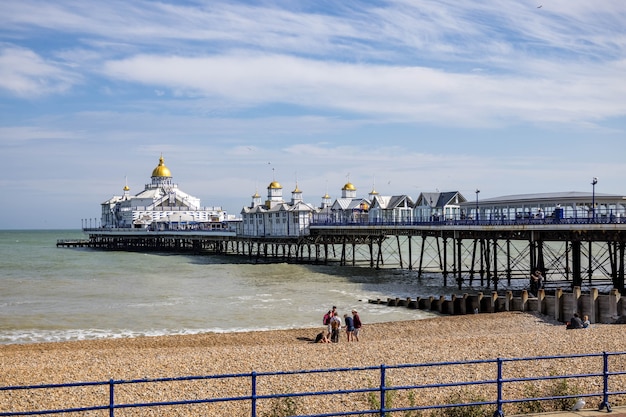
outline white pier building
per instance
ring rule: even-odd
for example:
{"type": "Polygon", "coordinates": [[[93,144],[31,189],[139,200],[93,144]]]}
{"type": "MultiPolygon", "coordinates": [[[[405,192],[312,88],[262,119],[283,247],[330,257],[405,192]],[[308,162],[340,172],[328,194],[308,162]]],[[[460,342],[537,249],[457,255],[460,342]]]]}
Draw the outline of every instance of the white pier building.
{"type": "Polygon", "coordinates": [[[130,194],[130,188],[126,184],[123,189],[124,193],[120,196],[114,196],[101,204],[101,228],[141,228],[155,230],[176,230],[195,229],[206,230],[223,228],[228,214],[219,207],[201,207],[199,199],[188,194],[179,189],[177,185],[173,183],[171,173],[164,163],[164,158],[161,156],[157,167],[152,171],[151,182],[145,185],[144,190],[134,196],[130,194]]]}

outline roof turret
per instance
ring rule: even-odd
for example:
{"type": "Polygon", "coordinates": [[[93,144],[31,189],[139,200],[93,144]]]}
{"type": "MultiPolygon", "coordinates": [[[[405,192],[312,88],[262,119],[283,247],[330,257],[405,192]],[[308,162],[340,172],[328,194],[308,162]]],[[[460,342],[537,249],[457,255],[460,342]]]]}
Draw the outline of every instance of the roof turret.
{"type": "Polygon", "coordinates": [[[350,182],[347,182],[342,189],[343,190],[356,191],[356,187],[350,182]]]}
{"type": "Polygon", "coordinates": [[[159,161],[159,165],[152,171],[152,173],[151,177],[164,177],[171,178],[171,173],[169,169],[165,166],[163,156],[161,156],[159,161]]]}

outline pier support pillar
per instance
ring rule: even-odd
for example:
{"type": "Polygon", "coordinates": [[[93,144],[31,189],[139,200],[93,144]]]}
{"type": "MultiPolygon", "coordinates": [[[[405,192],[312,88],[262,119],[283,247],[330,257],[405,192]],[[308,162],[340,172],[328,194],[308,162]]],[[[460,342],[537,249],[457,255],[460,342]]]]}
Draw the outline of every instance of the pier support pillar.
{"type": "Polygon", "coordinates": [[[445,237],[442,239],[443,243],[443,258],[442,262],[443,278],[443,283],[444,287],[448,287],[448,274],[447,245],[447,238],[445,237]]]}
{"type": "Polygon", "coordinates": [[[582,244],[581,246],[581,241],[572,241],[571,249],[572,251],[572,286],[578,286],[582,285],[582,275],[581,250],[582,244]]]}

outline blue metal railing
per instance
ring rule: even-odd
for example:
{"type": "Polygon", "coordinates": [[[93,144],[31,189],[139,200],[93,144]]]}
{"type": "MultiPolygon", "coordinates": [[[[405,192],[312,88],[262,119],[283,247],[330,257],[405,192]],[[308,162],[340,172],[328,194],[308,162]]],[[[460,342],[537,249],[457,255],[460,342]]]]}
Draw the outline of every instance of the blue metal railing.
{"type": "MultiPolygon", "coordinates": [[[[610,397],[626,394],[624,390],[612,391],[608,386],[626,387],[624,381],[626,374],[626,352],[604,352],[593,354],[581,354],[516,358],[503,358],[483,360],[373,366],[369,367],[338,368],[281,372],[260,372],[167,378],[106,381],[0,387],[0,412],[0,416],[24,416],[69,413],[83,413],[88,411],[107,410],[110,417],[114,416],[116,410],[183,406],[205,404],[239,403],[252,417],[258,417],[258,406],[260,401],[319,397],[324,405],[337,403],[329,399],[352,394],[364,394],[369,400],[370,408],[358,410],[344,404],[343,409],[330,409],[320,414],[301,414],[302,417],[321,417],[363,415],[389,416],[393,413],[461,407],[494,407],[494,417],[503,417],[506,404],[589,398],[594,397],[600,398],[598,408],[611,412],[610,397]],[[146,384],[179,383],[186,381],[208,381],[213,380],[232,381],[239,379],[250,379],[249,394],[149,402],[122,402],[116,398],[116,388],[146,384]],[[342,390],[333,390],[259,394],[259,381],[267,378],[329,374],[335,378],[340,373],[362,373],[379,374],[378,386],[358,387],[342,390]],[[103,403],[80,406],[75,405],[62,408],[38,409],[14,409],[7,400],[18,397],[17,391],[27,391],[29,395],[44,390],[109,386],[107,391],[101,393],[103,403]],[[479,385],[484,386],[493,394],[492,398],[471,398],[465,402],[453,402],[418,404],[405,404],[394,408],[389,394],[456,388],[464,389],[479,385]],[[515,384],[543,381],[574,380],[579,382],[589,378],[599,381],[585,386],[602,386],[601,390],[594,392],[566,392],[562,390],[546,396],[525,397],[511,394],[523,391],[515,384]],[[478,375],[477,367],[486,367],[492,371],[495,379],[476,380],[468,378],[462,381],[393,385],[392,380],[425,378],[423,369],[434,368],[435,381],[443,367],[458,367],[468,375],[478,375]],[[530,370],[546,370],[546,361],[553,361],[563,369],[563,361],[572,361],[585,360],[584,367],[591,373],[573,374],[552,372],[548,375],[523,375],[530,370]],[[512,369],[506,371],[510,376],[505,376],[505,366],[510,364],[512,369]],[[521,363],[523,367],[515,369],[515,363],[521,363]],[[400,372],[391,378],[389,372],[400,372]],[[410,375],[409,371],[423,370],[410,375]],[[619,359],[610,362],[611,356],[619,359]]],[[[261,383],[265,391],[271,384],[261,383]]],[[[127,391],[123,398],[130,397],[127,391]]]]}

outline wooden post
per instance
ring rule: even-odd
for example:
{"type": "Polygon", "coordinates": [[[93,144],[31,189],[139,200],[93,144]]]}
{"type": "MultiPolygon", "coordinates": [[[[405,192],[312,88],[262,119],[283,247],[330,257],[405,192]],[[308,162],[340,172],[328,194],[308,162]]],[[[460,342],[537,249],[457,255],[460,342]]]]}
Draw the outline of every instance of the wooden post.
{"type": "Polygon", "coordinates": [[[574,298],[577,300],[580,298],[581,294],[581,287],[579,286],[575,286],[573,289],[574,298]]]}
{"type": "Polygon", "coordinates": [[[463,315],[467,314],[467,303],[469,295],[466,293],[465,292],[459,300],[459,310],[458,314],[462,314],[463,315]]]}
{"type": "Polygon", "coordinates": [[[528,311],[528,304],[527,306],[528,300],[528,294],[527,290],[523,290],[521,296],[521,311],[528,311]]]}
{"type": "Polygon", "coordinates": [[[537,299],[537,312],[543,314],[545,310],[544,303],[545,305],[545,289],[540,289],[538,290],[537,299]]]}
{"type": "Polygon", "coordinates": [[[554,304],[555,302],[554,314],[554,318],[558,321],[564,322],[564,320],[562,320],[562,315],[560,306],[561,302],[561,298],[563,293],[563,289],[559,288],[555,290],[555,297],[554,304]]]}
{"type": "Polygon", "coordinates": [[[498,293],[495,291],[492,292],[491,303],[491,312],[497,312],[497,305],[498,293]]]}
{"type": "Polygon", "coordinates": [[[465,301],[466,307],[465,305],[465,310],[466,314],[475,314],[480,312],[480,303],[481,293],[474,295],[464,294],[465,301]]]}
{"type": "Polygon", "coordinates": [[[431,310],[431,307],[434,296],[430,296],[427,298],[420,298],[419,303],[419,308],[425,310],[431,310]]]}
{"type": "Polygon", "coordinates": [[[589,294],[590,302],[590,310],[588,314],[589,316],[590,323],[596,323],[597,311],[597,306],[596,306],[599,293],[597,288],[592,288],[590,291],[590,296],[589,294]]]}
{"type": "Polygon", "coordinates": [[[618,316],[618,303],[620,298],[620,294],[618,290],[613,288],[610,292],[609,297],[609,315],[612,319],[616,319],[618,316]]]}
{"type": "Polygon", "coordinates": [[[574,286],[571,293],[567,292],[563,292],[560,298],[561,321],[565,322],[571,318],[574,313],[581,314],[581,305],[580,298],[581,292],[580,287],[574,286]]]}

